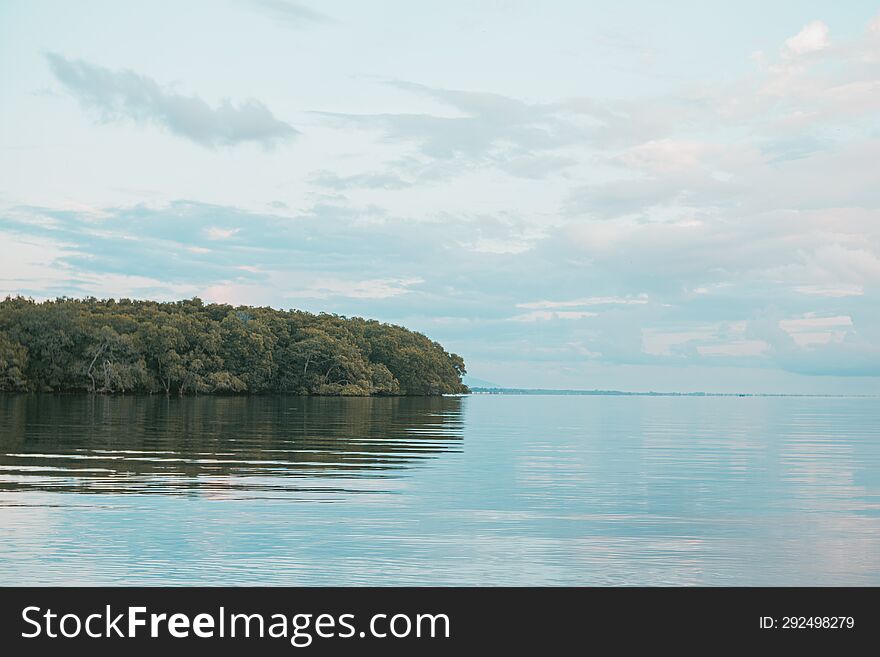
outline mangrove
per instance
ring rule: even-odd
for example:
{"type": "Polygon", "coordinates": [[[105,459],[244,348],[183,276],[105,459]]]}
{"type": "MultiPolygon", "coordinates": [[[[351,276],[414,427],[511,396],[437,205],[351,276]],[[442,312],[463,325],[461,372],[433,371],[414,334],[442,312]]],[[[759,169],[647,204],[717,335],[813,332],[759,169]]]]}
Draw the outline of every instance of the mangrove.
{"type": "Polygon", "coordinates": [[[0,301],[0,392],[160,393],[168,395],[289,393],[307,395],[430,395],[467,393],[461,377],[466,372],[463,359],[422,334],[403,327],[362,318],[302,311],[205,303],[197,298],[175,302],[61,298],[40,302],[18,296],[0,301]]]}

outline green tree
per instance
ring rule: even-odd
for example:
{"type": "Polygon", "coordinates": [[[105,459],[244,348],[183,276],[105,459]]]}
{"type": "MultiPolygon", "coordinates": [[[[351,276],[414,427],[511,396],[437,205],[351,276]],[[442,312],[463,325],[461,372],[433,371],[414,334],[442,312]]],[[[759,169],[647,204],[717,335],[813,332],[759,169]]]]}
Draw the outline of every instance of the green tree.
{"type": "Polygon", "coordinates": [[[332,315],[203,303],[199,298],[172,303],[120,299],[60,299],[38,303],[17,296],[0,302],[0,391],[89,391],[93,393],[157,392],[168,394],[293,392],[299,394],[351,395],[428,395],[467,392],[460,379],[466,370],[463,359],[420,333],[370,320],[332,315]]]}

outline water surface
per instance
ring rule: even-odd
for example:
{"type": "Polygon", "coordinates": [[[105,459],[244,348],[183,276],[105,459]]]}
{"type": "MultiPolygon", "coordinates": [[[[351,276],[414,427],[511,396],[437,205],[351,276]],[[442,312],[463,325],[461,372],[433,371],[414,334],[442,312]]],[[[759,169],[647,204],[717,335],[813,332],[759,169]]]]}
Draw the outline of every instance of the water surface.
{"type": "Polygon", "coordinates": [[[877,399],[518,396],[358,399],[281,397],[187,398],[0,395],[0,584],[14,584],[559,585],[880,585],[880,403],[877,399]]]}

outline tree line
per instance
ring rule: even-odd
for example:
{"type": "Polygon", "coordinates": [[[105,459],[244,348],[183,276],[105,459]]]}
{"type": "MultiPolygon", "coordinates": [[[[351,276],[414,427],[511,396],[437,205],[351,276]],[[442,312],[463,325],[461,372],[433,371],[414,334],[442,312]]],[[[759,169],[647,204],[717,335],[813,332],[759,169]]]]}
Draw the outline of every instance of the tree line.
{"type": "Polygon", "coordinates": [[[205,304],[199,298],[169,303],[123,299],[67,298],[38,302],[22,297],[8,297],[0,303],[0,391],[187,394],[284,393],[316,395],[431,395],[468,392],[460,380],[466,369],[462,358],[421,334],[402,327],[363,318],[220,304],[205,304]]]}

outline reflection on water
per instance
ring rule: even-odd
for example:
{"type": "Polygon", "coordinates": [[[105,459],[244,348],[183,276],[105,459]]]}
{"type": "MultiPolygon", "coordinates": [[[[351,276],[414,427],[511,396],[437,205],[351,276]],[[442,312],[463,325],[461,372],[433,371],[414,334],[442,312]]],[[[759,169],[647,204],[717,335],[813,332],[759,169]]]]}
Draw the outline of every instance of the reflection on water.
{"type": "Polygon", "coordinates": [[[346,399],[279,397],[166,399],[162,397],[0,396],[0,584],[667,584],[880,585],[880,403],[874,399],[570,397],[482,396],[428,399],[346,399]]]}
{"type": "Polygon", "coordinates": [[[173,494],[222,492],[228,496],[309,490],[308,477],[327,482],[323,489],[332,491],[339,478],[380,475],[457,448],[461,437],[460,398],[408,398],[208,397],[173,399],[157,396],[114,397],[98,396],[16,396],[0,397],[0,490],[40,490],[62,492],[134,494],[155,493],[173,494]]]}

